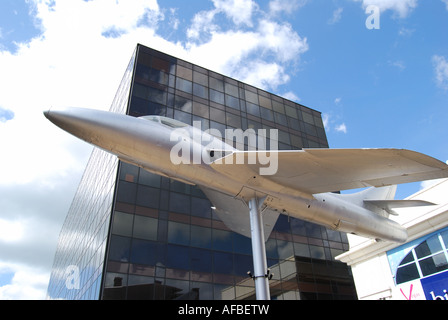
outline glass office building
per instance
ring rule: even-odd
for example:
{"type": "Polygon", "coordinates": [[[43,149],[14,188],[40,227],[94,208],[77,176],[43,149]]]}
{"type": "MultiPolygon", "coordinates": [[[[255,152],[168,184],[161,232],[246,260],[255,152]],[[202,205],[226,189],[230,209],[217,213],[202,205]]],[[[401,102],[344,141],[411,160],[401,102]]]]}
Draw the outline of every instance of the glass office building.
{"type": "MultiPolygon", "coordinates": [[[[47,295],[48,299],[137,299],[160,300],[181,299],[190,300],[255,299],[254,282],[246,273],[253,270],[250,239],[231,231],[215,216],[209,201],[199,188],[152,174],[132,165],[119,161],[114,157],[98,149],[94,149],[61,232],[47,295]]],[[[241,82],[138,44],[111,106],[111,111],[137,116],[150,115],[163,115],[189,124],[200,120],[203,129],[214,128],[223,134],[226,128],[278,129],[278,149],[323,148],[328,147],[320,112],[311,109],[241,82]]],[[[356,294],[350,268],[333,258],[349,248],[346,234],[333,231],[311,223],[281,215],[266,243],[268,264],[274,274],[270,283],[271,299],[356,299],[356,294]]]]}

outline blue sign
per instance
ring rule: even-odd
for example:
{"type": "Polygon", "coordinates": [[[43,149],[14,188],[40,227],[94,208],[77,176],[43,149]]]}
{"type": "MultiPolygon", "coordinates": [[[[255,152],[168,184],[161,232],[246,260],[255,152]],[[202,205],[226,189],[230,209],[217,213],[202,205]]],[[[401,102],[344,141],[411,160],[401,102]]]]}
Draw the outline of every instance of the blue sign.
{"type": "Polygon", "coordinates": [[[448,300],[448,271],[438,274],[420,279],[425,296],[427,300],[448,300]]]}

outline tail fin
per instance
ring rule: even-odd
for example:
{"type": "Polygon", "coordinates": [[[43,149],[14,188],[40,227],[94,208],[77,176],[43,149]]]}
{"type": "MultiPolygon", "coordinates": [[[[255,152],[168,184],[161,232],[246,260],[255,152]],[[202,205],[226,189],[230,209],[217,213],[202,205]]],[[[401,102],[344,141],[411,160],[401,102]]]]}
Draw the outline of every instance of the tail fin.
{"type": "Polygon", "coordinates": [[[390,215],[397,215],[393,209],[400,208],[423,206],[436,205],[433,203],[420,200],[394,200],[397,186],[395,185],[377,188],[373,187],[354,194],[348,194],[340,195],[345,200],[367,209],[387,218],[390,215]]]}

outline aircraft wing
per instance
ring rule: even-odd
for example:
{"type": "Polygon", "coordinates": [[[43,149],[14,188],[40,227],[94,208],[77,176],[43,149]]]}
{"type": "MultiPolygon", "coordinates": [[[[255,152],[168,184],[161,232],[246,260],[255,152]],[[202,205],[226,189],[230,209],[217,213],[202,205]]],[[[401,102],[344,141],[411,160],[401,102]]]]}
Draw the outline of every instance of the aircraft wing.
{"type": "Polygon", "coordinates": [[[304,150],[281,151],[237,151],[211,164],[214,169],[243,183],[250,181],[252,177],[259,174],[261,168],[275,165],[274,161],[278,161],[278,169],[274,175],[263,175],[264,178],[281,186],[291,188],[309,194],[313,194],[368,187],[372,186],[376,187],[448,177],[448,167],[445,163],[423,154],[403,149],[303,149],[304,150]],[[252,165],[249,161],[254,152],[259,156],[271,157],[268,164],[261,164],[258,160],[252,165]]]}
{"type": "Polygon", "coordinates": [[[393,210],[395,209],[404,208],[424,206],[433,206],[437,204],[434,204],[434,203],[422,200],[364,200],[364,203],[373,205],[393,215],[397,215],[393,210]]]}
{"type": "MultiPolygon", "coordinates": [[[[250,238],[251,236],[251,230],[249,210],[248,205],[242,200],[202,186],[200,186],[201,189],[213,205],[215,208],[215,212],[220,219],[227,227],[233,231],[250,238]]],[[[263,219],[265,240],[267,240],[274,227],[280,213],[267,208],[263,212],[263,219]]]]}

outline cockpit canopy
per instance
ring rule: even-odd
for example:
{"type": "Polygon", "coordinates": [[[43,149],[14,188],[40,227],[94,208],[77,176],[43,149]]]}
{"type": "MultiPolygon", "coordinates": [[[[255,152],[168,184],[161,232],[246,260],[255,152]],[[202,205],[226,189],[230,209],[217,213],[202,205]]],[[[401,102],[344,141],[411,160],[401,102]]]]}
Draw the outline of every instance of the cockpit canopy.
{"type": "Polygon", "coordinates": [[[160,116],[150,115],[148,116],[143,116],[138,118],[140,118],[151,121],[163,124],[172,128],[178,128],[187,127],[188,125],[180,121],[171,118],[160,116]]]}

